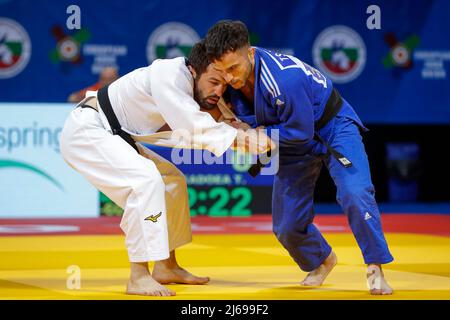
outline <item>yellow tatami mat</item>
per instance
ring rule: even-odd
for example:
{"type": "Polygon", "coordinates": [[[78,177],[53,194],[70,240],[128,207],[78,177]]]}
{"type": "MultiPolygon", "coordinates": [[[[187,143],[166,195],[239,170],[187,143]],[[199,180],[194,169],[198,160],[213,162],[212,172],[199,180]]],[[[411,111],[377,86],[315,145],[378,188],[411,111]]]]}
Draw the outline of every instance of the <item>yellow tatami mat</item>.
{"type": "Polygon", "coordinates": [[[412,234],[387,233],[386,237],[396,261],[384,267],[386,277],[396,292],[391,296],[375,297],[368,294],[365,279],[365,266],[352,234],[324,234],[338,255],[338,264],[321,287],[303,288],[299,284],[306,274],[298,268],[272,234],[222,235],[195,235],[192,243],[176,251],[179,264],[195,274],[212,277],[210,283],[202,286],[168,285],[177,292],[177,296],[168,298],[129,296],[124,293],[129,274],[127,257],[123,237],[118,235],[103,235],[0,237],[0,299],[221,299],[429,299],[450,299],[450,237],[412,234]],[[78,266],[80,271],[80,289],[69,289],[66,284],[71,266],[78,266]]]}

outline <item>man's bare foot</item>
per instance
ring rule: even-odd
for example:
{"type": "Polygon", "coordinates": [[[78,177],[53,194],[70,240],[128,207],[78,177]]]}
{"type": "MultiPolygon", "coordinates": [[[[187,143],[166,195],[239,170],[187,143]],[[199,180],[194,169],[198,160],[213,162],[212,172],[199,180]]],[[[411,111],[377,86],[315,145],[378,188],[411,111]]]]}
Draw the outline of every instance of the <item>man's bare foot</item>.
{"type": "Polygon", "coordinates": [[[157,281],[162,284],[176,283],[180,284],[203,285],[210,281],[209,277],[201,277],[195,276],[190,273],[186,270],[178,266],[173,267],[171,268],[167,268],[160,265],[162,264],[155,263],[155,266],[153,270],[153,278],[157,281]]]}
{"type": "Polygon", "coordinates": [[[181,284],[201,285],[205,284],[210,281],[209,277],[199,277],[192,274],[183,268],[179,266],[176,260],[175,251],[171,251],[169,259],[164,260],[160,261],[156,261],[152,273],[155,280],[162,284],[176,283],[181,284]]]}
{"type": "Polygon", "coordinates": [[[309,273],[306,277],[300,284],[304,286],[321,286],[327,276],[331,271],[337,263],[337,257],[333,251],[330,254],[319,267],[309,273]]]}
{"type": "Polygon", "coordinates": [[[176,293],[157,282],[151,275],[148,269],[148,262],[131,262],[130,267],[131,272],[130,279],[128,283],[126,293],[132,295],[162,296],[172,296],[176,295],[176,293]]]}
{"type": "Polygon", "coordinates": [[[149,275],[137,279],[129,280],[127,287],[126,293],[132,295],[137,295],[158,296],[175,296],[176,294],[175,292],[162,285],[149,275]]]}
{"type": "Polygon", "coordinates": [[[384,274],[382,270],[381,265],[373,264],[369,264],[367,272],[367,284],[369,288],[370,294],[375,295],[390,295],[393,293],[393,289],[389,286],[384,277],[384,274]]]}

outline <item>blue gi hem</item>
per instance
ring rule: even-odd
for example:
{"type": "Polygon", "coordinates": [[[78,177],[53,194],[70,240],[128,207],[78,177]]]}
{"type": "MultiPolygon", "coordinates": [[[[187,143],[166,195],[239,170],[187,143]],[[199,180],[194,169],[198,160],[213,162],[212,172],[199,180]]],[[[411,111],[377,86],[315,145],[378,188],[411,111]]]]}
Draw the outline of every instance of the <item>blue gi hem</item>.
{"type": "Polygon", "coordinates": [[[370,258],[364,259],[365,264],[386,264],[392,262],[394,259],[392,255],[388,255],[390,256],[381,259],[377,258],[379,259],[370,258]]]}
{"type": "Polygon", "coordinates": [[[331,253],[332,251],[332,249],[328,244],[324,252],[318,260],[317,260],[318,262],[310,268],[301,268],[302,270],[306,272],[310,272],[318,268],[326,259],[331,253]]]}

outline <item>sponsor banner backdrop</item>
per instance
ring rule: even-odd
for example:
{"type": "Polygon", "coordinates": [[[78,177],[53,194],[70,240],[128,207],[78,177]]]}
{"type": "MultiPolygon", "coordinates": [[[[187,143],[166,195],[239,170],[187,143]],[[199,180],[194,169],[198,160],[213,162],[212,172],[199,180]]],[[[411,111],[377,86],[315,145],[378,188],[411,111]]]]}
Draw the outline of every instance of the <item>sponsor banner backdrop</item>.
{"type": "Polygon", "coordinates": [[[366,24],[371,15],[367,9],[374,2],[366,0],[334,1],[330,0],[312,1],[243,1],[239,0],[217,1],[204,0],[188,1],[136,0],[132,3],[108,1],[0,0],[0,101],[17,102],[64,102],[70,93],[94,84],[97,80],[99,71],[105,66],[117,66],[121,75],[150,63],[156,58],[169,58],[188,54],[193,44],[204,36],[209,27],[220,19],[240,19],[248,25],[252,44],[284,53],[293,54],[305,62],[318,68],[332,79],[342,94],[355,108],[365,123],[416,123],[450,123],[450,78],[450,38],[446,33],[450,28],[450,0],[418,0],[376,1],[380,11],[380,29],[369,29],[366,24]],[[72,11],[66,9],[74,3],[80,9],[79,29],[70,30],[72,11]]]}
{"type": "Polygon", "coordinates": [[[0,218],[12,217],[16,218],[23,217],[95,217],[99,215],[99,193],[80,175],[67,165],[61,157],[59,146],[60,133],[65,120],[73,106],[66,104],[28,104],[0,103],[0,218]]]}

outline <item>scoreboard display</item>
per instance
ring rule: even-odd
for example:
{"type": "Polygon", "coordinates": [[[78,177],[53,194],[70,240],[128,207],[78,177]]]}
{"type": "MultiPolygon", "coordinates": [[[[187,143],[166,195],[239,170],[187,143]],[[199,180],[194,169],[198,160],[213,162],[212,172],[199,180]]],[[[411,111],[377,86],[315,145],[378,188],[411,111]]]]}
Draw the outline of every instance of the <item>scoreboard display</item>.
{"type": "Polygon", "coordinates": [[[204,215],[221,217],[228,216],[250,216],[256,213],[269,213],[271,201],[271,187],[253,186],[246,185],[237,187],[219,186],[188,186],[189,202],[191,210],[191,216],[204,215]]]}
{"type": "MultiPolygon", "coordinates": [[[[189,203],[191,216],[213,216],[217,217],[236,216],[250,216],[254,214],[271,213],[271,204],[273,175],[259,175],[253,178],[247,171],[254,162],[251,156],[228,150],[224,156],[217,158],[207,151],[200,150],[175,149],[146,145],[151,149],[169,161],[173,162],[185,175],[188,187],[189,203]],[[213,164],[207,164],[202,158],[214,159],[213,164]],[[191,160],[180,163],[180,159],[191,160]]],[[[122,214],[122,210],[109,200],[105,195],[101,194],[100,201],[102,215],[114,216],[122,214]]]]}

